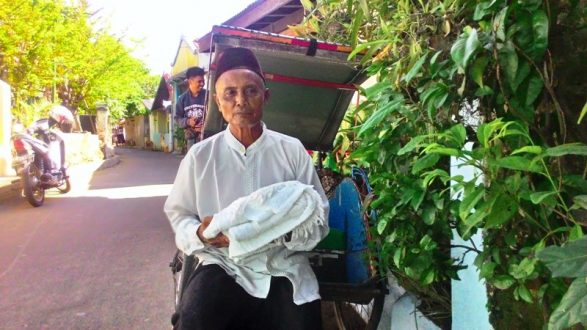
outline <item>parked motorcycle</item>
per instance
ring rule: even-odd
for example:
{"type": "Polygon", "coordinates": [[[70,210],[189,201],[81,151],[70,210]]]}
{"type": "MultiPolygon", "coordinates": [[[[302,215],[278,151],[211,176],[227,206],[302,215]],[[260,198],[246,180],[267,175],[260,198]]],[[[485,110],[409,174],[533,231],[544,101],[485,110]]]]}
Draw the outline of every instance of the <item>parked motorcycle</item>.
{"type": "Polygon", "coordinates": [[[45,189],[56,188],[62,193],[67,193],[71,188],[70,182],[65,168],[63,159],[64,155],[64,143],[62,138],[54,131],[50,129],[51,126],[59,123],[51,118],[36,121],[24,132],[14,134],[12,138],[15,154],[13,162],[13,166],[22,181],[24,195],[32,206],[37,207],[41,206],[45,202],[45,189]]]}

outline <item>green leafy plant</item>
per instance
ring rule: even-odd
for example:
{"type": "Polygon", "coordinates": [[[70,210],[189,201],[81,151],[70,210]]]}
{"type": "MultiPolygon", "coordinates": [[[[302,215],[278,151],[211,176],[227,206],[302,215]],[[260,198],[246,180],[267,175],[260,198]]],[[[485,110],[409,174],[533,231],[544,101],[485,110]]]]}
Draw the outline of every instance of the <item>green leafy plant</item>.
{"type": "MultiPolygon", "coordinates": [[[[553,313],[548,324],[549,329],[561,329],[570,327],[578,323],[587,323],[587,235],[576,240],[571,241],[561,247],[555,246],[551,246],[540,251],[536,256],[543,262],[544,262],[551,272],[553,277],[561,277],[574,278],[568,290],[563,297],[559,305],[553,313]]],[[[578,198],[579,204],[583,204],[587,200],[587,196],[585,195],[578,198]]]]}
{"type": "Polygon", "coordinates": [[[54,104],[48,101],[42,99],[37,101],[29,103],[22,102],[21,106],[24,111],[15,114],[16,121],[22,124],[27,127],[37,120],[45,118],[48,118],[49,110],[54,104]]]}
{"type": "MultiPolygon", "coordinates": [[[[432,306],[431,314],[450,317],[450,279],[457,279],[463,257],[452,258],[450,240],[455,231],[465,240],[483,229],[484,247],[466,247],[466,253],[476,253],[475,265],[488,286],[491,321],[495,328],[541,327],[547,322],[563,327],[572,323],[554,323],[553,318],[564,319],[560,312],[569,283],[551,274],[546,264],[536,257],[542,250],[584,237],[587,187],[587,130],[578,125],[585,114],[584,97],[572,88],[573,84],[587,84],[586,75],[579,76],[573,70],[587,73],[587,65],[581,60],[587,53],[574,45],[573,38],[587,42],[581,32],[587,22],[587,12],[583,2],[465,0],[397,1],[333,1],[305,4],[310,14],[296,31],[356,46],[350,57],[359,56],[368,74],[377,78],[376,83],[360,90],[364,101],[351,115],[358,117],[355,143],[350,144],[351,156],[346,160],[369,169],[372,185],[377,195],[370,206],[379,212],[375,233],[382,243],[382,265],[396,274],[402,284],[419,295],[432,306]],[[451,173],[450,157],[477,169],[472,179],[451,173]]],[[[436,321],[448,328],[451,322],[436,321]]]]}
{"type": "Polygon", "coordinates": [[[186,142],[185,136],[184,129],[178,126],[175,126],[173,137],[177,142],[177,148],[181,150],[187,145],[187,140],[186,142]]]}

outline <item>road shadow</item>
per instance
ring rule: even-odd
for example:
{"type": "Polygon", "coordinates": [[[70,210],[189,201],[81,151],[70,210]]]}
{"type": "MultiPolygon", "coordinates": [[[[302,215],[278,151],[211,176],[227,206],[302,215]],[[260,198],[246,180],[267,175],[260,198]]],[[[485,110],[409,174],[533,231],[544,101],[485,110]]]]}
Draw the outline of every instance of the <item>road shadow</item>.
{"type": "Polygon", "coordinates": [[[112,167],[94,172],[93,176],[97,178],[90,181],[90,189],[99,189],[114,188],[134,186],[168,184],[172,183],[174,179],[183,156],[180,156],[169,153],[160,152],[129,148],[118,148],[115,153],[120,157],[120,163],[112,167]]]}

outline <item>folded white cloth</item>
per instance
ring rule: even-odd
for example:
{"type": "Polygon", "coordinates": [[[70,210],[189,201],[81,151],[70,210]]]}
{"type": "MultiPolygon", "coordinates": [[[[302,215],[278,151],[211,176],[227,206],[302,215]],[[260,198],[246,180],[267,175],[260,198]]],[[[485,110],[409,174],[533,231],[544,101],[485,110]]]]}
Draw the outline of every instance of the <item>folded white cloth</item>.
{"type": "Polygon", "coordinates": [[[228,251],[230,258],[238,262],[277,246],[285,246],[288,250],[301,251],[311,250],[322,238],[320,227],[326,226],[325,212],[321,205],[321,198],[311,185],[306,185],[296,181],[289,181],[264,187],[247,196],[237,199],[226,208],[215,214],[211,223],[203,232],[204,237],[210,239],[222,232],[230,239],[228,251]],[[286,240],[285,234],[292,233],[286,240]]]}

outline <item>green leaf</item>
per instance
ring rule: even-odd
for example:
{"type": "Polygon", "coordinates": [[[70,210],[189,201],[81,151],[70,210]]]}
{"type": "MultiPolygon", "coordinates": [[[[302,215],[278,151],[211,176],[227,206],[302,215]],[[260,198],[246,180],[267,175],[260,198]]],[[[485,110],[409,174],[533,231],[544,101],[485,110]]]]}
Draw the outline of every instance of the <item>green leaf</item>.
{"type": "Polygon", "coordinates": [[[542,79],[538,76],[536,75],[532,75],[529,79],[528,84],[528,88],[527,90],[525,104],[528,106],[532,105],[538,96],[539,96],[543,89],[543,83],[542,79]]]}
{"type": "Polygon", "coordinates": [[[463,222],[465,226],[465,230],[463,234],[463,239],[468,239],[473,231],[473,229],[477,228],[480,223],[485,220],[496,200],[497,196],[493,195],[489,199],[482,202],[479,205],[475,210],[475,212],[466,218],[463,222]]]}
{"type": "Polygon", "coordinates": [[[393,111],[396,110],[399,105],[400,107],[401,101],[395,100],[385,104],[380,108],[378,109],[362,124],[358,134],[360,136],[370,129],[374,128],[387,118],[386,117],[393,111]]]}
{"type": "Polygon", "coordinates": [[[510,265],[508,273],[518,280],[527,278],[534,272],[536,263],[536,259],[525,258],[518,264],[514,264],[510,265]]]}
{"type": "Polygon", "coordinates": [[[587,115],[587,104],[586,102],[582,109],[578,119],[577,124],[580,124],[585,115],[587,115]]]}
{"type": "Polygon", "coordinates": [[[477,21],[481,20],[482,19],[489,14],[493,12],[491,8],[496,2],[495,0],[491,2],[481,2],[476,6],[473,19],[477,21]]]}
{"type": "Polygon", "coordinates": [[[379,19],[379,24],[385,36],[386,35],[389,35],[393,32],[391,32],[387,23],[383,15],[380,12],[379,19]]]}
{"type": "Polygon", "coordinates": [[[571,209],[577,209],[582,208],[586,210],[587,210],[587,195],[579,195],[572,198],[574,203],[571,209]]]}
{"type": "Polygon", "coordinates": [[[449,61],[443,61],[439,63],[436,62],[442,51],[437,51],[432,57],[430,60],[429,71],[431,78],[435,78],[438,73],[445,73],[449,71],[445,70],[441,71],[441,68],[449,61]]]}
{"type": "Polygon", "coordinates": [[[505,32],[506,23],[506,19],[509,7],[506,6],[500,11],[498,15],[496,15],[493,21],[493,30],[496,31],[496,38],[501,41],[505,41],[506,37],[505,32]]]}
{"type": "Polygon", "coordinates": [[[411,205],[416,212],[419,208],[424,199],[426,192],[423,190],[416,190],[414,193],[413,197],[411,200],[411,205]]]}
{"type": "Polygon", "coordinates": [[[522,12],[516,11],[516,15],[515,19],[510,26],[507,27],[507,39],[513,40],[518,47],[523,51],[527,53],[533,45],[532,18],[530,12],[522,12]]]}
{"type": "Polygon", "coordinates": [[[435,220],[436,212],[436,208],[432,207],[429,207],[425,208],[422,214],[422,218],[423,222],[427,225],[431,225],[434,224],[435,220]]]}
{"type": "Polygon", "coordinates": [[[363,12],[360,8],[354,16],[353,16],[351,32],[350,37],[350,43],[353,48],[357,46],[358,38],[358,33],[360,28],[363,23],[363,12]]]}
{"type": "Polygon", "coordinates": [[[581,226],[578,224],[577,224],[570,230],[569,235],[569,241],[573,241],[578,239],[584,236],[581,226]]]}
{"type": "Polygon", "coordinates": [[[501,290],[505,290],[512,286],[515,282],[514,278],[508,275],[499,275],[495,276],[492,282],[495,287],[501,290]]]}
{"type": "Polygon", "coordinates": [[[432,57],[430,60],[430,65],[435,64],[439,56],[442,52],[443,51],[437,51],[432,57]]]}
{"type": "Polygon", "coordinates": [[[518,290],[519,295],[522,299],[523,300],[530,304],[533,303],[533,299],[532,295],[528,289],[527,287],[522,284],[519,285],[518,290]]]}
{"type": "Polygon", "coordinates": [[[457,39],[453,45],[452,45],[450,53],[452,59],[457,65],[459,69],[459,72],[464,72],[465,65],[464,63],[464,59],[466,40],[466,36],[465,34],[461,34],[457,39]]]}
{"type": "Polygon", "coordinates": [[[511,87],[512,91],[516,92],[515,84],[511,83],[515,80],[518,69],[518,65],[519,59],[515,49],[512,41],[508,40],[500,51],[500,62],[506,77],[507,77],[511,87]]]}
{"type": "Polygon", "coordinates": [[[531,200],[533,204],[539,204],[546,198],[557,194],[557,192],[555,191],[546,191],[542,192],[536,192],[531,194],[530,196],[530,200],[531,200]]]}
{"type": "Polygon", "coordinates": [[[459,217],[464,221],[467,217],[473,210],[478,202],[483,198],[485,190],[483,186],[481,185],[472,190],[472,192],[468,193],[463,199],[459,206],[459,217]]]}
{"type": "Polygon", "coordinates": [[[510,83],[512,87],[512,90],[517,90],[522,83],[526,80],[531,71],[530,64],[529,64],[525,61],[523,61],[523,62],[519,64],[516,76],[510,83]]]}
{"type": "Polygon", "coordinates": [[[369,9],[368,5],[367,0],[359,0],[359,2],[361,9],[366,16],[367,17],[369,17],[369,9]]]}
{"type": "Polygon", "coordinates": [[[499,248],[495,248],[491,250],[492,258],[497,264],[501,264],[501,259],[500,252],[499,248]]]}
{"type": "Polygon", "coordinates": [[[533,39],[533,45],[531,51],[533,58],[537,59],[542,57],[547,48],[548,44],[549,20],[547,15],[544,10],[536,10],[532,17],[533,39]]]}
{"type": "Polygon", "coordinates": [[[370,99],[377,95],[380,95],[383,90],[387,89],[391,89],[391,85],[389,81],[388,80],[384,80],[375,84],[364,90],[364,93],[367,98],[370,99]]]}
{"type": "Polygon", "coordinates": [[[549,319],[548,329],[566,329],[578,323],[583,323],[587,322],[587,277],[579,277],[572,282],[568,290],[562,298],[560,303],[549,319]]]}
{"type": "Polygon", "coordinates": [[[525,146],[523,147],[515,150],[510,154],[513,155],[521,153],[542,154],[542,148],[539,146],[525,146]]]}
{"type": "Polygon", "coordinates": [[[412,174],[417,174],[423,170],[428,168],[437,164],[440,158],[440,155],[431,153],[419,158],[414,164],[411,171],[412,174]]]}
{"type": "Polygon", "coordinates": [[[485,228],[487,229],[497,227],[507,222],[518,212],[519,206],[515,198],[505,193],[501,193],[497,198],[495,203],[488,214],[487,213],[485,228]]]}
{"type": "Polygon", "coordinates": [[[453,126],[444,133],[443,135],[450,137],[460,146],[461,145],[465,142],[467,137],[466,130],[463,124],[458,124],[453,126]]]}
{"type": "Polygon", "coordinates": [[[428,53],[424,53],[412,67],[408,73],[403,77],[403,79],[406,83],[407,85],[420,71],[422,66],[426,60],[428,56],[428,53]]]}
{"type": "Polygon", "coordinates": [[[476,29],[472,29],[466,41],[464,54],[463,57],[463,67],[466,67],[467,64],[472,55],[480,48],[481,44],[478,39],[477,31],[476,29]]]}
{"type": "Polygon", "coordinates": [[[313,1],[307,0],[301,0],[301,3],[304,8],[304,10],[308,12],[312,10],[314,6],[312,2],[313,1]]]}
{"type": "Polygon", "coordinates": [[[385,230],[387,226],[388,222],[386,219],[380,219],[377,224],[377,231],[381,236],[385,230]]]}
{"type": "Polygon", "coordinates": [[[454,156],[457,157],[461,155],[461,151],[457,149],[453,148],[451,148],[443,147],[437,144],[432,144],[430,145],[424,149],[424,152],[429,153],[434,153],[442,155],[454,156]]]}
{"type": "Polygon", "coordinates": [[[471,72],[471,77],[480,87],[484,87],[483,80],[483,75],[486,67],[489,62],[489,58],[486,56],[479,56],[474,62],[471,69],[470,74],[471,72]]]}
{"type": "Polygon", "coordinates": [[[445,171],[441,169],[435,169],[435,170],[423,173],[422,176],[423,178],[422,187],[426,188],[434,179],[439,178],[444,182],[448,181],[449,177],[450,178],[449,174],[445,171]]]}
{"type": "Polygon", "coordinates": [[[483,147],[487,148],[489,145],[489,139],[495,128],[494,126],[489,124],[490,123],[485,123],[481,125],[480,125],[477,130],[477,136],[478,140],[482,145],[483,147]]]}
{"type": "Polygon", "coordinates": [[[405,248],[399,248],[395,250],[393,258],[394,263],[398,268],[401,267],[402,262],[405,254],[405,248]]]}
{"type": "Polygon", "coordinates": [[[355,47],[352,52],[348,55],[348,59],[350,60],[354,58],[357,54],[368,48],[377,47],[384,45],[389,44],[393,42],[393,40],[389,39],[383,39],[381,40],[377,40],[361,44],[355,47]]]}
{"type": "Polygon", "coordinates": [[[587,146],[579,143],[568,143],[570,144],[565,144],[550,148],[546,148],[545,155],[553,157],[557,157],[570,154],[574,155],[578,155],[587,156],[587,146]]]}
{"type": "Polygon", "coordinates": [[[481,266],[479,274],[479,278],[490,279],[493,277],[494,271],[497,265],[496,263],[488,261],[485,261],[481,266]]]}
{"type": "Polygon", "coordinates": [[[549,246],[539,252],[537,256],[551,271],[553,277],[583,277],[587,276],[587,236],[583,236],[582,238],[569,242],[562,247],[556,246],[549,246]]]}
{"type": "Polygon", "coordinates": [[[421,277],[421,283],[425,286],[429,285],[430,284],[434,281],[435,277],[435,273],[434,268],[430,268],[426,272],[425,271],[421,277]]]}
{"type": "Polygon", "coordinates": [[[533,172],[538,173],[542,173],[542,167],[537,164],[532,162],[526,158],[519,156],[509,156],[499,159],[489,160],[488,163],[492,165],[514,170],[533,172]]]}
{"type": "Polygon", "coordinates": [[[400,156],[409,152],[420,146],[423,141],[429,136],[425,135],[419,135],[414,137],[408,142],[408,143],[397,152],[397,155],[400,156]]]}
{"type": "Polygon", "coordinates": [[[419,243],[419,246],[425,251],[430,251],[436,248],[438,246],[428,234],[427,234],[422,237],[422,238],[419,243]]]}
{"type": "Polygon", "coordinates": [[[487,96],[493,95],[494,93],[493,89],[492,89],[488,86],[485,86],[478,88],[474,95],[480,98],[487,96]]]}
{"type": "Polygon", "coordinates": [[[518,191],[522,182],[521,177],[521,173],[517,172],[512,175],[508,176],[505,180],[505,186],[508,191],[512,194],[518,194],[518,191]]]}

